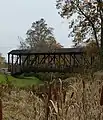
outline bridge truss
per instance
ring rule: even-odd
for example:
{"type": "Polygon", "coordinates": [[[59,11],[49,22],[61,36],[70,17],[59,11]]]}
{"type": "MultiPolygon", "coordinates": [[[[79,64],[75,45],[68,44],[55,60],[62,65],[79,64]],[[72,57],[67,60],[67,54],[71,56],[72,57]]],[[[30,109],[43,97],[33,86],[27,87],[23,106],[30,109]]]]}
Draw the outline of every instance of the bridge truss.
{"type": "Polygon", "coordinates": [[[52,52],[48,51],[39,52],[31,50],[12,50],[12,51],[8,53],[8,69],[13,75],[18,74],[33,72],[79,72],[81,69],[81,71],[85,68],[83,67],[88,67],[92,65],[93,63],[93,59],[92,57],[87,59],[84,54],[84,52],[82,48],[60,48],[62,49],[57,49],[53,51],[52,52]]]}

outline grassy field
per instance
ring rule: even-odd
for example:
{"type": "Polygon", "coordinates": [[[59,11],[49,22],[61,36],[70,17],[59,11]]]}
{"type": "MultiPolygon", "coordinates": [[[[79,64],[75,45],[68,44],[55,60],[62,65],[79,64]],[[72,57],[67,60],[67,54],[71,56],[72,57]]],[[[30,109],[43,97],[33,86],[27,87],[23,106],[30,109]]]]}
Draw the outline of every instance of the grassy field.
{"type": "MultiPolygon", "coordinates": [[[[11,84],[15,85],[13,86],[21,87],[25,87],[30,86],[34,84],[38,84],[42,83],[38,78],[34,77],[23,77],[17,78],[10,75],[7,76],[8,77],[8,81],[11,82],[11,84]]],[[[6,80],[6,76],[5,75],[1,74],[0,75],[0,84],[5,84],[7,81],[6,80]]]]}

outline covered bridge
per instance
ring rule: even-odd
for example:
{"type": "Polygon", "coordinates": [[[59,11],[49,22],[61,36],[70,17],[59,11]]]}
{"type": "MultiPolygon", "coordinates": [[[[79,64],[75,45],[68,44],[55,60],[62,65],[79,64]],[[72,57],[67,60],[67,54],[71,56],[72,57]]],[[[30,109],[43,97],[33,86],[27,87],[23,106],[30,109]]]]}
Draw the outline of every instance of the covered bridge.
{"type": "Polygon", "coordinates": [[[88,61],[84,55],[84,53],[85,53],[83,48],[59,48],[61,49],[56,49],[51,51],[49,50],[42,51],[28,50],[13,50],[8,53],[8,69],[11,74],[21,74],[25,72],[57,72],[78,72],[78,68],[79,69],[85,65],[90,66],[92,63],[92,58],[89,60],[88,61]]]}

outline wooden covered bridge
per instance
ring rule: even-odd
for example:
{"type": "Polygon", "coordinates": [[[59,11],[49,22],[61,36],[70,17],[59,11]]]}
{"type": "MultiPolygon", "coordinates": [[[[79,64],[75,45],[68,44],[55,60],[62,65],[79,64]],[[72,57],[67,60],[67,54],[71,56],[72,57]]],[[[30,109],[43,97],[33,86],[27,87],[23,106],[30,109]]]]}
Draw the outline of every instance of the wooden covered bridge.
{"type": "Polygon", "coordinates": [[[85,57],[83,48],[59,48],[61,49],[56,49],[51,52],[49,51],[45,51],[39,52],[41,51],[27,50],[13,50],[8,53],[8,67],[9,73],[10,71],[12,75],[25,73],[32,72],[77,72],[82,68],[85,66],[90,67],[88,66],[92,65],[93,59],[91,58],[88,59],[85,57]]]}

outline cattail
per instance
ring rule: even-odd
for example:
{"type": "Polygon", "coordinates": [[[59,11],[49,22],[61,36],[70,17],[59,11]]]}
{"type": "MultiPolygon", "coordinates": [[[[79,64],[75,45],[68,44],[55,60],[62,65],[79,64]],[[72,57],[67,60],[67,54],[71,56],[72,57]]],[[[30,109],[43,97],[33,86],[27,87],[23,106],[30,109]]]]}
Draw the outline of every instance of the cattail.
{"type": "Polygon", "coordinates": [[[74,94],[74,93],[73,91],[70,98],[72,98],[74,94]]]}
{"type": "Polygon", "coordinates": [[[100,103],[101,107],[103,104],[103,85],[102,87],[101,94],[100,103]]]}
{"type": "Polygon", "coordinates": [[[2,120],[2,100],[0,98],[0,120],[2,120]]]}

